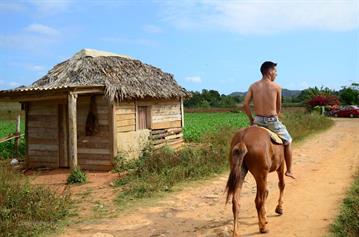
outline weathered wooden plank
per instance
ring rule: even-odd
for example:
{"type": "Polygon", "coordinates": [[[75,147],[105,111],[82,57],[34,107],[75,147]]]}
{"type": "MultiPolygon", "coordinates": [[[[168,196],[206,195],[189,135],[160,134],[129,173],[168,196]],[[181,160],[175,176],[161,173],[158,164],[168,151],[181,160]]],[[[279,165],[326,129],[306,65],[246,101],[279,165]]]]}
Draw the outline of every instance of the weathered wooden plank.
{"type": "Polygon", "coordinates": [[[173,109],[162,108],[160,109],[153,108],[152,110],[155,114],[156,115],[162,115],[160,116],[167,115],[179,115],[181,114],[180,107],[173,109]]]}
{"type": "Polygon", "coordinates": [[[178,121],[169,121],[157,123],[152,123],[151,128],[153,129],[170,128],[176,128],[181,127],[181,120],[176,120],[178,121]]]}
{"type": "Polygon", "coordinates": [[[157,139],[159,140],[154,140],[151,142],[155,145],[161,144],[165,144],[168,142],[164,139],[157,139]]]}
{"type": "Polygon", "coordinates": [[[111,148],[111,144],[109,143],[84,143],[78,142],[78,148],[88,148],[101,149],[105,149],[109,150],[111,148]]]}
{"type": "Polygon", "coordinates": [[[178,134],[167,136],[164,138],[167,140],[175,139],[183,137],[183,136],[182,132],[181,134],[178,134]]]}
{"type": "Polygon", "coordinates": [[[169,128],[168,130],[167,128],[167,132],[170,134],[176,134],[182,132],[182,128],[169,128]]]}
{"type": "Polygon", "coordinates": [[[50,114],[52,115],[46,114],[43,114],[39,115],[29,115],[28,117],[29,121],[33,122],[34,121],[42,121],[40,122],[49,121],[57,121],[57,114],[50,114]]]}
{"type": "Polygon", "coordinates": [[[81,167],[81,169],[85,170],[89,170],[104,171],[108,171],[112,169],[113,167],[113,165],[91,165],[83,164],[79,166],[81,167]]]}
{"type": "Polygon", "coordinates": [[[136,113],[135,106],[134,108],[122,109],[117,109],[116,111],[116,115],[127,114],[133,114],[133,113],[135,114],[136,113]]]}
{"type": "Polygon", "coordinates": [[[125,126],[117,127],[116,129],[117,133],[124,132],[135,131],[136,127],[135,129],[135,125],[131,125],[129,126],[125,126]]]}
{"type": "Polygon", "coordinates": [[[161,133],[165,133],[168,131],[165,129],[156,129],[158,130],[153,130],[151,131],[151,135],[160,134],[161,133]]]}
{"type": "Polygon", "coordinates": [[[44,168],[42,167],[51,168],[58,168],[57,164],[53,162],[36,161],[29,161],[29,168],[44,168]]]}
{"type": "Polygon", "coordinates": [[[48,156],[57,157],[58,155],[58,151],[44,150],[29,150],[29,155],[34,156],[48,156]]]}
{"type": "Polygon", "coordinates": [[[57,165],[58,160],[57,156],[45,156],[31,155],[30,157],[30,161],[33,162],[37,162],[52,163],[56,163],[57,166],[58,164],[57,165]]]}
{"type": "Polygon", "coordinates": [[[135,125],[135,120],[133,119],[127,119],[129,120],[124,120],[116,121],[116,126],[119,127],[126,126],[135,125]]]}
{"type": "Polygon", "coordinates": [[[110,157],[109,155],[109,159],[105,160],[101,160],[89,159],[79,159],[79,161],[78,161],[81,168],[84,165],[110,165],[108,166],[112,165],[112,163],[110,159],[110,157]]]}
{"type": "Polygon", "coordinates": [[[135,104],[135,102],[133,101],[129,102],[120,102],[115,104],[116,109],[120,107],[125,107],[134,106],[135,104]]]}
{"type": "Polygon", "coordinates": [[[118,121],[130,119],[135,119],[135,113],[131,113],[133,114],[124,114],[116,115],[116,121],[118,121]]]}
{"type": "Polygon", "coordinates": [[[155,123],[170,121],[182,120],[181,119],[181,115],[179,114],[175,115],[166,115],[160,116],[154,115],[152,118],[152,122],[155,123]]]}
{"type": "Polygon", "coordinates": [[[155,135],[151,135],[151,139],[153,140],[162,139],[160,138],[164,138],[169,135],[168,134],[167,132],[164,133],[160,133],[155,135]]]}
{"type": "Polygon", "coordinates": [[[78,155],[78,159],[81,160],[91,159],[94,160],[111,160],[111,159],[110,155],[98,154],[89,154],[79,153],[78,155]]]}
{"type": "Polygon", "coordinates": [[[44,138],[42,139],[48,138],[53,139],[57,139],[57,129],[49,128],[37,128],[37,129],[32,127],[28,127],[28,137],[31,138],[44,138]]]}
{"type": "Polygon", "coordinates": [[[56,124],[53,123],[57,121],[43,121],[45,122],[38,121],[34,122],[36,121],[29,121],[28,126],[30,128],[56,128],[56,124]]]}
{"type": "Polygon", "coordinates": [[[151,106],[149,105],[156,106],[168,106],[175,105],[179,104],[179,101],[177,100],[155,100],[147,99],[149,100],[141,101],[137,101],[139,107],[140,106],[151,106]]]}
{"type": "Polygon", "coordinates": [[[29,144],[29,153],[32,150],[36,150],[53,151],[58,151],[58,145],[56,144],[57,145],[47,144],[29,144]]]}
{"type": "Polygon", "coordinates": [[[51,144],[49,145],[53,144],[57,144],[58,140],[58,139],[53,137],[49,138],[45,138],[41,137],[42,138],[36,138],[30,137],[28,140],[28,144],[51,144]]]}
{"type": "Polygon", "coordinates": [[[110,144],[110,139],[103,139],[103,137],[95,136],[86,136],[84,137],[79,137],[78,139],[78,143],[95,143],[106,144],[110,144]]]}
{"type": "Polygon", "coordinates": [[[111,153],[109,149],[104,149],[88,148],[78,148],[78,153],[89,154],[99,154],[110,155],[111,153]]]}

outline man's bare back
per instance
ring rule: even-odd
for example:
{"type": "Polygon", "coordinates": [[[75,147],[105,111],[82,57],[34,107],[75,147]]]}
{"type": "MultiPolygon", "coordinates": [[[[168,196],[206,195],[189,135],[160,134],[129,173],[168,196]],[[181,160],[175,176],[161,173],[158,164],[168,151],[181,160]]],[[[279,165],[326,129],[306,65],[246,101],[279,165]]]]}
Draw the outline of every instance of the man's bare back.
{"type": "Polygon", "coordinates": [[[265,116],[275,116],[279,115],[281,106],[281,89],[279,85],[273,82],[268,79],[262,78],[264,79],[258,81],[251,85],[248,92],[250,94],[247,97],[249,100],[252,96],[254,107],[254,111],[256,115],[265,116]]]}

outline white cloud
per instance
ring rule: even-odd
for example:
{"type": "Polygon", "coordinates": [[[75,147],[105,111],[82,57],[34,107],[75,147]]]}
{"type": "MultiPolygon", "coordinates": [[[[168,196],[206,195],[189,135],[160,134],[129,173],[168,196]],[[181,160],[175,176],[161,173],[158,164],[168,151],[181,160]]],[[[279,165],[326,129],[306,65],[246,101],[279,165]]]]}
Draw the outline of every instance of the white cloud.
{"type": "Polygon", "coordinates": [[[223,1],[209,0],[199,0],[195,1],[165,1],[164,3],[158,2],[162,7],[163,20],[169,22],[179,28],[186,29],[210,29],[214,28],[246,34],[265,34],[285,31],[307,29],[338,31],[345,31],[355,29],[359,27],[359,1],[355,0],[329,0],[325,1],[321,0],[305,1],[301,0],[287,1],[270,0],[266,1],[260,0],[223,1]]]}
{"type": "Polygon", "coordinates": [[[186,81],[194,83],[201,83],[202,81],[201,77],[199,76],[189,76],[185,78],[186,81]]]}
{"type": "Polygon", "coordinates": [[[29,32],[42,34],[50,36],[56,36],[60,35],[60,31],[57,30],[53,28],[46,25],[40,24],[32,24],[27,27],[26,28],[25,30],[29,32]]]}
{"type": "Polygon", "coordinates": [[[155,25],[145,25],[143,28],[143,29],[145,32],[155,34],[162,33],[162,29],[159,27],[155,25]]]}
{"type": "Polygon", "coordinates": [[[25,28],[20,32],[15,34],[3,35],[0,34],[0,47],[7,48],[21,49],[32,50],[40,50],[49,45],[62,40],[62,33],[54,28],[41,24],[31,24],[25,28]]]}
{"type": "Polygon", "coordinates": [[[31,0],[30,3],[34,5],[37,9],[37,10],[40,14],[41,15],[51,15],[56,14],[62,12],[66,10],[71,6],[72,2],[71,0],[31,0]]]}

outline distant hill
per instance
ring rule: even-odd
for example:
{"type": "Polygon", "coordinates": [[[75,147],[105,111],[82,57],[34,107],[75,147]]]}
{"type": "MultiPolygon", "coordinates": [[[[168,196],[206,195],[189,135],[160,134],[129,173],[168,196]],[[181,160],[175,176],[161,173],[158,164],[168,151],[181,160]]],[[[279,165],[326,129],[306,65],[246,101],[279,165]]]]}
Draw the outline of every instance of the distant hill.
{"type": "MultiPolygon", "coordinates": [[[[285,97],[293,97],[298,96],[301,92],[301,90],[296,90],[282,89],[282,96],[285,97]]],[[[228,95],[230,96],[237,97],[241,96],[245,96],[247,92],[233,92],[228,95]]]]}

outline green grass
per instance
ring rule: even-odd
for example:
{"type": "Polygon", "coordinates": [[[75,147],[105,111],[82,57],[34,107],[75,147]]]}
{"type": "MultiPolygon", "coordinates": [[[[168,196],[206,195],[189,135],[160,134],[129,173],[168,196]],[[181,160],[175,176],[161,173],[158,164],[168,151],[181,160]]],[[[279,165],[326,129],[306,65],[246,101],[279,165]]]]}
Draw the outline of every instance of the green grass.
{"type": "Polygon", "coordinates": [[[25,176],[13,170],[4,161],[0,161],[0,236],[17,236],[21,237],[32,236],[38,236],[43,233],[47,233],[58,229],[62,220],[70,215],[70,196],[66,193],[63,195],[59,195],[48,189],[43,187],[31,185],[25,176]]]}
{"type": "Polygon", "coordinates": [[[355,237],[359,236],[359,172],[358,172],[351,187],[346,196],[341,206],[341,210],[339,215],[331,226],[329,231],[331,232],[329,236],[336,237],[355,237]]]}
{"type": "Polygon", "coordinates": [[[294,142],[302,140],[306,137],[316,132],[324,130],[330,127],[334,124],[334,121],[328,117],[322,116],[316,113],[289,112],[283,114],[283,115],[280,119],[286,126],[289,132],[293,138],[294,142]]]}
{"type": "MultiPolygon", "coordinates": [[[[122,189],[117,199],[120,206],[129,206],[132,202],[146,198],[150,198],[166,192],[171,192],[176,184],[182,183],[186,181],[199,179],[216,174],[221,173],[228,168],[227,162],[229,150],[229,143],[235,131],[239,128],[248,125],[245,115],[241,113],[218,113],[214,114],[206,113],[191,113],[186,122],[186,126],[187,132],[192,130],[200,131],[199,142],[188,145],[179,151],[175,151],[168,147],[155,151],[149,146],[140,159],[127,161],[125,157],[119,156],[116,160],[117,166],[115,170],[123,176],[116,182],[122,189]],[[199,130],[202,124],[206,129],[199,130]]],[[[323,116],[293,112],[285,115],[283,119],[292,134],[294,141],[302,139],[316,131],[322,130],[331,126],[334,123],[329,119],[323,116]]]]}
{"type": "Polygon", "coordinates": [[[223,126],[231,127],[236,128],[248,126],[248,120],[246,115],[242,112],[238,113],[226,112],[219,112],[217,113],[185,113],[185,121],[184,134],[184,138],[186,142],[198,142],[202,140],[202,136],[209,132],[214,132],[219,130],[223,126]]]}
{"type": "Polygon", "coordinates": [[[199,179],[223,172],[227,167],[228,152],[230,139],[235,129],[227,127],[220,135],[217,133],[207,133],[203,138],[204,144],[200,144],[184,147],[183,149],[176,151],[168,147],[153,151],[150,146],[148,148],[138,160],[125,161],[123,157],[118,157],[117,162],[119,165],[116,170],[120,173],[126,172],[129,174],[118,180],[116,184],[122,188],[117,200],[120,206],[125,206],[137,199],[147,198],[155,196],[160,193],[173,191],[173,186],[180,182],[199,179]]]}
{"type": "MultiPolygon", "coordinates": [[[[13,157],[14,153],[15,139],[14,139],[1,143],[0,144],[0,160],[3,159],[8,159],[13,157]]],[[[10,134],[15,133],[16,129],[16,120],[4,120],[0,119],[0,138],[6,137],[6,136],[10,134]]],[[[20,145],[19,149],[20,157],[23,157],[25,153],[25,140],[23,135],[20,140],[20,145]]],[[[24,133],[25,129],[25,124],[24,120],[21,120],[20,126],[20,130],[22,134],[24,133]]]]}

